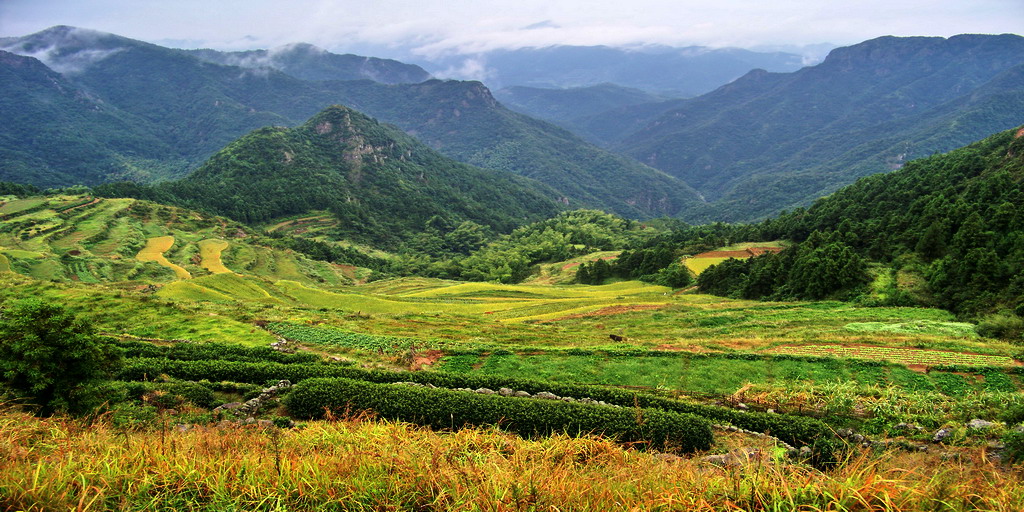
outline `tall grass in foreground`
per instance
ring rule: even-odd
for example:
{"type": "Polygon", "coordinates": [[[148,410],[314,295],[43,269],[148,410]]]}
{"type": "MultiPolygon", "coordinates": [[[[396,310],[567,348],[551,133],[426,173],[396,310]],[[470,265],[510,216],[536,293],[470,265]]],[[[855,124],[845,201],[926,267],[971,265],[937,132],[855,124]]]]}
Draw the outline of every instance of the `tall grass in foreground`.
{"type": "Polygon", "coordinates": [[[558,436],[533,442],[493,430],[465,430],[454,433],[438,433],[400,423],[356,420],[310,423],[305,429],[289,431],[226,427],[179,432],[173,428],[134,432],[119,431],[102,422],[91,425],[64,419],[39,419],[13,412],[0,413],[0,510],[551,510],[769,510],[773,511],[866,510],[1024,510],[1024,487],[1020,473],[1003,471],[986,463],[941,463],[930,454],[889,453],[878,456],[859,455],[841,468],[828,473],[767,458],[739,468],[719,468],[694,459],[675,459],[623,448],[607,440],[558,436]]]}

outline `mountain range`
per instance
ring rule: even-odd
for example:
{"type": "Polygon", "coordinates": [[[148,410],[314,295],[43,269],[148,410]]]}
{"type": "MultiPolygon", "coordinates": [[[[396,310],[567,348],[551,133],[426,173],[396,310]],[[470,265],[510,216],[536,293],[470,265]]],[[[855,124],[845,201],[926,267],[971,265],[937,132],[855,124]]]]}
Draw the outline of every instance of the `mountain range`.
{"type": "Polygon", "coordinates": [[[1016,35],[967,35],[952,37],[884,37],[832,51],[823,63],[791,73],[771,73],[759,69],[704,96],[669,104],[665,110],[650,106],[626,107],[594,121],[641,127],[611,143],[613,148],[679,178],[696,188],[711,203],[683,215],[690,220],[748,220],[806,203],[866,175],[891,171],[907,160],[955,148],[1019,124],[1024,107],[1024,38],[1016,35]]]}
{"type": "Polygon", "coordinates": [[[691,97],[706,93],[743,75],[751,69],[759,68],[777,72],[795,71],[807,64],[801,55],[783,52],[759,52],[736,48],[676,47],[656,45],[628,48],[592,46],[556,45],[543,47],[528,47],[509,50],[495,50],[472,55],[454,55],[428,64],[440,74],[446,68],[458,75],[471,75],[495,89],[519,86],[550,89],[582,88],[608,83],[641,90],[653,94],[674,97],[691,97]],[[473,69],[474,73],[467,73],[464,69],[473,69]]]}
{"type": "MultiPolygon", "coordinates": [[[[28,182],[41,186],[97,183],[130,177],[154,181],[184,176],[230,142],[252,130],[267,126],[296,126],[331,104],[344,104],[402,128],[448,156],[477,165],[520,174],[554,187],[566,204],[599,208],[635,217],[673,215],[700,200],[687,184],[635,161],[593,146],[567,131],[503,108],[480,83],[431,80],[417,84],[384,84],[370,80],[304,80],[270,67],[239,67],[210,63],[216,52],[202,52],[202,56],[103,33],[68,27],[56,27],[29,36],[0,40],[0,47],[21,54],[38,56],[52,71],[61,71],[61,87],[72,96],[88,98],[124,123],[111,125],[106,118],[92,121],[104,126],[66,125],[70,133],[92,133],[96,140],[87,145],[66,144],[64,140],[45,136],[44,128],[68,120],[48,110],[29,83],[46,83],[46,78],[22,77],[0,85],[26,89],[18,99],[2,103],[4,118],[26,120],[5,130],[24,135],[2,148],[5,159],[0,179],[28,182]],[[45,140],[46,152],[31,152],[34,164],[24,163],[22,153],[34,145],[25,141],[45,140]],[[158,139],[163,143],[140,149],[119,139],[127,138],[158,139]],[[63,161],[75,161],[92,173],[77,172],[59,165],[63,161]],[[103,159],[90,156],[82,146],[101,148],[103,159]]],[[[322,54],[309,66],[291,65],[292,72],[311,73],[347,61],[322,54]]],[[[22,72],[46,73],[44,66],[20,66],[22,72]]]]}
{"type": "MultiPolygon", "coordinates": [[[[507,109],[481,82],[431,79],[423,68],[384,59],[338,55],[304,44],[248,52],[184,51],[72,27],[56,27],[25,37],[0,39],[0,87],[0,116],[9,121],[0,132],[0,179],[44,186],[91,185],[124,179],[146,182],[183,178],[237,138],[262,127],[297,127],[329,105],[343,105],[400,128],[447,157],[500,173],[509,172],[531,179],[565,206],[601,209],[634,218],[676,216],[691,222],[752,220],[806,204],[866,175],[892,171],[910,159],[958,147],[1018,124],[1024,107],[1024,38],[1014,35],[966,35],[951,37],[884,37],[833,50],[822,63],[790,72],[752,71],[713,91],[691,99],[669,99],[616,83],[557,90],[523,87],[503,89],[497,94],[518,109],[562,126],[507,109]]],[[[554,63],[579,53],[578,66],[595,65],[608,52],[562,48],[532,55],[551,54],[554,63]]]]}

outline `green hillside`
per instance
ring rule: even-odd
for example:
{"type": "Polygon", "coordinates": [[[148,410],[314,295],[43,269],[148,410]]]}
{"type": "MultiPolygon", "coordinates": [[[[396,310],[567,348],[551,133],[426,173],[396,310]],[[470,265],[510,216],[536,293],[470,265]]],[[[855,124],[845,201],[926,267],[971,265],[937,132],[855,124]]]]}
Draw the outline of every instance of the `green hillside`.
{"type": "Polygon", "coordinates": [[[159,186],[156,195],[169,195],[183,204],[199,207],[248,223],[260,223],[291,215],[327,209],[339,220],[334,239],[356,237],[392,247],[409,234],[423,229],[432,217],[442,217],[453,222],[472,221],[503,233],[524,222],[549,216],[557,211],[554,191],[509,173],[482,170],[453,161],[426,147],[400,131],[345,107],[335,106],[324,110],[296,129],[264,128],[245,136],[212,157],[206,164],[184,180],[159,186]]]}
{"type": "Polygon", "coordinates": [[[1018,124],[1023,98],[1019,78],[1024,60],[1024,37],[1007,34],[997,36],[965,35],[948,38],[883,37],[833,51],[823,63],[791,73],[769,73],[757,70],[704,96],[683,101],[619,142],[615,148],[690,184],[712,203],[687,212],[682,217],[695,221],[721,220],[730,221],[752,220],[810,202],[866,175],[891,171],[909,160],[956,148],[1018,124]]]}

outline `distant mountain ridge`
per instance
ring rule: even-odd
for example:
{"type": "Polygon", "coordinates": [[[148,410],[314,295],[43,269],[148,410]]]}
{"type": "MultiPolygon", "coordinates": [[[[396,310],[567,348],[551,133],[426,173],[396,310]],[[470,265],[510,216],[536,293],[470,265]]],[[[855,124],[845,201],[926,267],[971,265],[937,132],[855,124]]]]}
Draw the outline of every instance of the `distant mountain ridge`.
{"type": "MultiPolygon", "coordinates": [[[[83,182],[91,184],[119,177],[141,177],[146,180],[173,179],[182,176],[239,136],[264,126],[296,126],[330,104],[345,104],[404,129],[449,156],[479,166],[513,172],[542,181],[558,190],[566,204],[602,209],[633,217],[671,216],[700,199],[686,183],[629,159],[593,146],[560,128],[504,109],[480,83],[430,80],[419,84],[383,84],[367,80],[304,81],[272,68],[242,68],[205,62],[193,54],[99,32],[65,27],[56,27],[27,37],[3,39],[0,45],[40,56],[52,65],[69,71],[63,76],[69,86],[136,121],[130,125],[144,137],[159,139],[168,149],[157,158],[127,162],[112,160],[111,169],[86,181],[66,181],[71,175],[45,182],[46,186],[83,182]]],[[[60,116],[50,113],[2,130],[22,130],[39,136],[40,127],[60,122],[60,116]]],[[[68,152],[69,145],[55,144],[55,156],[65,160],[80,160],[87,166],[98,162],[83,151],[68,152]]],[[[4,166],[26,168],[24,157],[16,151],[30,146],[21,145],[2,152],[11,159],[4,166]]],[[[32,94],[11,109],[16,113],[36,108],[32,94]]],[[[40,174],[27,173],[19,180],[44,184],[40,174]]]]}
{"type": "Polygon", "coordinates": [[[759,69],[702,97],[670,103],[667,111],[646,106],[625,107],[621,110],[646,108],[656,116],[613,147],[691,184],[711,202],[683,215],[692,220],[748,220],[806,203],[866,175],[893,170],[907,160],[940,151],[946,151],[1019,124],[1024,107],[1024,82],[1019,80],[1024,59],[1024,38],[1014,35],[965,35],[948,38],[916,37],[884,37],[832,51],[823,63],[791,73],[770,73],[759,69]]]}
{"type": "Polygon", "coordinates": [[[781,72],[794,71],[806,65],[802,56],[783,52],[761,52],[732,48],[646,46],[634,48],[618,48],[606,46],[587,46],[557,45],[553,46],[490,51],[475,55],[459,55],[433,64],[438,68],[457,69],[468,62],[480,70],[476,78],[497,89],[519,86],[554,89],[589,87],[605,83],[643,90],[648,93],[676,97],[691,97],[708,92],[741,76],[751,69],[760,68],[781,72]]]}
{"type": "Polygon", "coordinates": [[[231,52],[223,52],[211,49],[185,50],[205,61],[218,64],[252,69],[267,68],[276,69],[296,78],[315,81],[328,80],[355,80],[368,79],[376,82],[389,84],[406,83],[420,83],[433,77],[419,66],[393,60],[347,54],[335,54],[316,46],[304,43],[296,43],[282,46],[268,50],[255,50],[231,52]]]}

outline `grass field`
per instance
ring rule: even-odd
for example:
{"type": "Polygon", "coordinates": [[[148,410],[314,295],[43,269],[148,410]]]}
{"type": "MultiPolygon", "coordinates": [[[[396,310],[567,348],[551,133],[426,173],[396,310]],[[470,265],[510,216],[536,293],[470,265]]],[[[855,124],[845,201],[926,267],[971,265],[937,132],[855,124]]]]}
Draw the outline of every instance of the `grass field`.
{"type": "MultiPolygon", "coordinates": [[[[718,255],[701,253],[697,255],[684,258],[684,264],[694,275],[698,275],[708,268],[723,262],[731,258],[746,259],[750,257],[749,255],[733,254],[735,255],[718,255]]],[[[775,241],[773,242],[749,242],[739,243],[724,247],[719,248],[712,252],[721,252],[726,251],[730,252],[743,251],[748,249],[767,248],[782,248],[787,245],[781,241],[775,241]]]]}
{"type": "Polygon", "coordinates": [[[689,257],[684,260],[685,265],[694,275],[698,275],[708,268],[730,259],[725,257],[703,257],[701,258],[689,257]]]}
{"type": "Polygon", "coordinates": [[[698,512],[732,510],[845,510],[929,511],[940,510],[1021,510],[1024,506],[1024,484],[1018,471],[1001,471],[980,452],[966,452],[957,460],[943,460],[938,453],[885,452],[877,455],[856,451],[847,464],[827,472],[772,456],[770,444],[722,434],[718,454],[751,447],[762,450],[747,464],[722,467],[696,457],[680,459],[623,447],[602,438],[557,436],[538,440],[521,439],[492,429],[437,432],[400,423],[358,417],[310,423],[301,429],[284,430],[237,427],[128,431],[113,427],[108,419],[86,425],[72,420],[40,419],[12,412],[0,413],[0,476],[5,506],[14,510],[404,510],[684,510],[698,512]]]}

